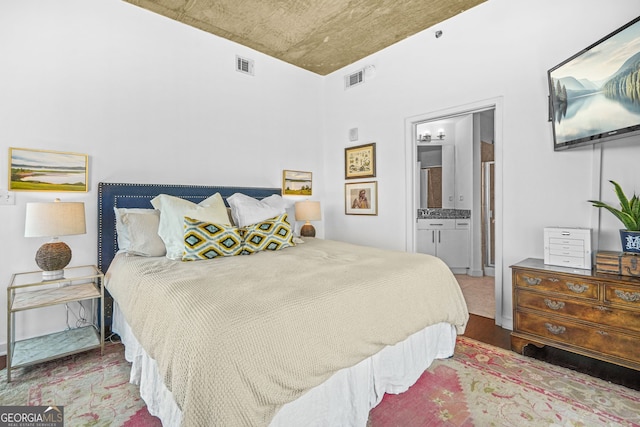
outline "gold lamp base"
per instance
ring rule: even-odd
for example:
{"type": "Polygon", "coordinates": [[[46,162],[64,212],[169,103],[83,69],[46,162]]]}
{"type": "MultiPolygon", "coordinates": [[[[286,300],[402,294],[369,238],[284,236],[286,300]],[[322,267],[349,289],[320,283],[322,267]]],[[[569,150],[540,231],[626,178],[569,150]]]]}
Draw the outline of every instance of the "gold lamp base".
{"type": "Polygon", "coordinates": [[[54,241],[55,242],[44,243],[39,249],[36,254],[35,260],[37,264],[43,271],[43,280],[51,280],[63,278],[63,270],[70,262],[72,255],[71,249],[64,242],[54,241]]]}
{"type": "Polygon", "coordinates": [[[314,227],[308,222],[304,224],[300,230],[300,235],[303,237],[315,237],[316,233],[316,231],[314,227]]]}

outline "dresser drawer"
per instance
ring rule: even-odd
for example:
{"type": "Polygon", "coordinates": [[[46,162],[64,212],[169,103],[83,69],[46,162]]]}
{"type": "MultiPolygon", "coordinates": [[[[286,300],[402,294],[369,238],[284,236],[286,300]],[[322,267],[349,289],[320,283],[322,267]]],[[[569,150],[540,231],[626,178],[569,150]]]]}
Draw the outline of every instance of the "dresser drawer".
{"type": "Polygon", "coordinates": [[[640,337],[610,330],[596,326],[590,326],[572,322],[567,320],[529,313],[518,312],[516,318],[517,330],[561,343],[588,350],[598,353],[602,353],[636,363],[640,363],[640,337]]]}
{"type": "Polygon", "coordinates": [[[640,287],[621,284],[613,284],[605,283],[604,294],[605,301],[610,302],[615,305],[617,305],[634,308],[640,311],[640,287]]]}
{"type": "Polygon", "coordinates": [[[516,301],[517,309],[526,309],[539,311],[569,318],[580,319],[589,322],[600,324],[604,326],[640,333],[640,311],[635,311],[613,306],[590,302],[583,301],[579,301],[575,299],[561,298],[551,295],[546,295],[519,289],[516,295],[516,301]]]}
{"type": "Polygon", "coordinates": [[[583,251],[584,249],[584,241],[575,239],[553,238],[549,238],[549,245],[552,250],[565,249],[583,251]]]}
{"type": "Polygon", "coordinates": [[[551,256],[566,256],[579,258],[583,258],[583,252],[582,247],[562,246],[557,246],[551,245],[549,249],[551,256]]]}
{"type": "Polygon", "coordinates": [[[581,279],[578,277],[574,277],[550,274],[550,273],[534,271],[518,271],[514,274],[515,278],[515,285],[522,288],[536,290],[543,292],[550,292],[562,294],[577,298],[581,298],[595,300],[599,300],[599,283],[581,279]]]}
{"type": "Polygon", "coordinates": [[[565,251],[561,254],[554,254],[552,250],[548,258],[549,258],[549,263],[553,265],[568,267],[573,268],[586,268],[585,259],[581,257],[579,252],[571,252],[565,251]]]}

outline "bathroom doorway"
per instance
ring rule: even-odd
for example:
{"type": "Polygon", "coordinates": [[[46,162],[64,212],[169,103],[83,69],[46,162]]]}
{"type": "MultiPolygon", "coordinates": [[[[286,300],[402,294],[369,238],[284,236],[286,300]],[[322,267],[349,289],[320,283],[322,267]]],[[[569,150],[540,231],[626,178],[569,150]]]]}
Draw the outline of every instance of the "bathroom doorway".
{"type": "Polygon", "coordinates": [[[501,133],[502,101],[500,97],[492,100],[412,117],[406,119],[407,193],[407,251],[416,252],[417,221],[420,204],[419,184],[420,180],[420,163],[417,158],[418,146],[424,143],[420,138],[425,138],[417,132],[418,126],[427,122],[440,122],[448,120],[457,120],[464,116],[473,117],[473,162],[469,166],[472,170],[472,184],[471,228],[472,242],[470,250],[471,265],[467,273],[468,277],[493,281],[495,320],[496,325],[502,325],[502,307],[503,295],[510,295],[510,289],[504,291],[503,286],[501,231],[501,222],[500,213],[502,208],[501,197],[501,133]]]}

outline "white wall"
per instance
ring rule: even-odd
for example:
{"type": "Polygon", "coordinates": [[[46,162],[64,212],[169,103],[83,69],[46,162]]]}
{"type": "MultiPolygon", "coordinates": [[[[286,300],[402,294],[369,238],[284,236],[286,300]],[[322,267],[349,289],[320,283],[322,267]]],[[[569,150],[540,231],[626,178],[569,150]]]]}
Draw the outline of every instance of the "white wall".
{"type": "MultiPolygon", "coordinates": [[[[554,152],[550,125],[548,121],[546,71],[639,15],[640,3],[634,0],[618,0],[613,7],[605,0],[491,0],[326,77],[325,85],[325,217],[327,221],[326,237],[401,250],[405,249],[406,208],[405,181],[405,119],[496,98],[502,99],[502,129],[495,129],[503,137],[496,148],[502,185],[495,190],[502,199],[503,212],[497,212],[502,231],[503,316],[508,327],[512,318],[510,265],[528,257],[543,258],[543,227],[553,225],[591,227],[595,209],[588,202],[598,185],[592,185],[592,180],[599,177],[592,148],[554,152]],[[350,145],[347,135],[351,127],[359,127],[360,140],[356,143],[376,142],[379,195],[379,214],[375,217],[345,216],[343,196],[344,180],[343,164],[344,148],[350,145]],[[364,84],[344,90],[343,76],[367,65],[375,65],[375,77],[364,84]],[[443,30],[442,38],[434,38],[434,30],[443,30]]],[[[640,176],[637,172],[637,160],[640,156],[640,138],[612,144],[603,148],[602,163],[603,199],[615,201],[606,180],[614,179],[630,190],[640,191],[640,176]]],[[[600,249],[618,249],[617,235],[618,223],[603,214],[600,249]]]]}
{"type": "MultiPolygon", "coordinates": [[[[321,77],[212,35],[162,17],[122,1],[108,0],[62,0],[51,2],[24,0],[0,1],[0,178],[0,188],[7,189],[8,147],[57,150],[89,154],[90,186],[87,194],[27,192],[16,192],[16,206],[0,206],[0,282],[6,287],[13,272],[38,270],[34,260],[36,250],[47,239],[23,238],[25,202],[47,201],[59,196],[63,201],[83,201],[86,207],[87,235],[63,238],[73,250],[73,265],[96,263],[97,183],[101,181],[281,187],[283,169],[313,171],[314,199],[322,201],[323,173],[322,164],[321,77]],[[255,60],[255,78],[236,72],[234,66],[236,53],[255,60]]],[[[56,328],[64,317],[61,307],[48,312],[25,315],[17,331],[19,338],[56,328]]],[[[0,292],[0,354],[6,342],[6,292],[0,292]]],[[[315,223],[321,237],[323,233],[323,223],[315,223]]]]}
{"type": "MultiPolygon", "coordinates": [[[[606,0],[491,0],[437,26],[445,34],[436,40],[434,27],[324,78],[122,2],[113,0],[43,2],[32,0],[6,0],[0,3],[0,175],[7,177],[8,146],[78,152],[90,155],[90,190],[87,194],[16,193],[16,206],[0,206],[0,281],[8,284],[12,272],[36,269],[33,257],[42,240],[23,238],[25,202],[58,198],[84,201],[87,208],[88,234],[64,238],[74,251],[74,264],[96,262],[96,185],[101,181],[280,186],[282,169],[313,171],[315,199],[323,201],[323,224],[316,224],[320,236],[404,251],[406,247],[405,118],[499,97],[503,100],[501,147],[497,147],[501,161],[502,233],[504,317],[511,318],[509,265],[527,257],[542,257],[542,227],[550,225],[591,226],[594,214],[586,200],[594,196],[597,152],[587,149],[554,153],[547,116],[546,70],[640,14],[640,4],[635,0],[617,0],[614,8],[606,0]],[[377,141],[379,216],[348,216],[344,214],[344,147],[377,141]],[[344,90],[342,76],[367,64],[376,65],[375,77],[363,85],[344,90]],[[256,77],[235,73],[233,63],[236,53],[256,59],[256,77]],[[359,142],[348,143],[348,129],[359,127],[359,142]]],[[[614,201],[606,180],[615,179],[626,188],[640,190],[640,180],[635,163],[640,156],[639,139],[607,145],[602,154],[603,199],[614,201]]],[[[600,249],[617,249],[617,223],[603,214],[600,249]]],[[[18,332],[24,337],[58,325],[45,325],[42,316],[28,316],[18,332]]],[[[6,293],[0,293],[0,343],[6,342],[6,293]]]]}

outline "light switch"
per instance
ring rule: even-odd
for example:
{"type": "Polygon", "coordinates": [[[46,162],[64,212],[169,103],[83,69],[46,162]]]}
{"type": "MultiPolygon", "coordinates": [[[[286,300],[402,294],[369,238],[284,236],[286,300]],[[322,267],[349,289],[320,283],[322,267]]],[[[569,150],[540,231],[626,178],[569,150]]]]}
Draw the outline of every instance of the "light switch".
{"type": "Polygon", "coordinates": [[[7,190],[0,190],[0,205],[15,205],[15,193],[7,190]]]}

